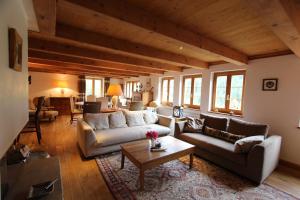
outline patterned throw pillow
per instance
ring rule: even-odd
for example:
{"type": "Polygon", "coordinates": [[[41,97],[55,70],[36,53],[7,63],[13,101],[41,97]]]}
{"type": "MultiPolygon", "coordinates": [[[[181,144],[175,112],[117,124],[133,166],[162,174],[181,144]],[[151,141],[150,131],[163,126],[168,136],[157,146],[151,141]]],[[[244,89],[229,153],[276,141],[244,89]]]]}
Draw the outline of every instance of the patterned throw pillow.
{"type": "Polygon", "coordinates": [[[219,130],[205,126],[204,133],[204,134],[220,139],[234,144],[237,140],[239,140],[243,138],[245,138],[245,136],[243,135],[237,135],[224,131],[219,130]]]}
{"type": "Polygon", "coordinates": [[[186,121],[187,120],[184,126],[183,132],[184,130],[184,132],[197,133],[202,133],[204,121],[204,119],[199,119],[190,117],[186,117],[186,121]]]}
{"type": "Polygon", "coordinates": [[[254,145],[262,143],[264,140],[264,136],[260,135],[256,135],[258,136],[254,136],[246,137],[235,142],[234,147],[234,152],[239,153],[248,153],[254,145]]]}

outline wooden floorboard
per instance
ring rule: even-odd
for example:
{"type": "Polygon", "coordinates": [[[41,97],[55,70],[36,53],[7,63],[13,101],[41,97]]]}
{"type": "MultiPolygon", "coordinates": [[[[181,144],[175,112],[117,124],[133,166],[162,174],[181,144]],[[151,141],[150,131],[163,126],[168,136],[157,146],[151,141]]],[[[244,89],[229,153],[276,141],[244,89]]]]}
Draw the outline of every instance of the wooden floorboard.
{"type": "MultiPolygon", "coordinates": [[[[88,160],[82,159],[77,145],[76,136],[76,122],[72,125],[70,125],[69,118],[68,116],[61,116],[54,122],[46,122],[42,123],[42,144],[38,146],[35,134],[27,133],[29,134],[22,134],[20,141],[21,143],[29,145],[31,149],[39,150],[39,149],[48,151],[51,155],[55,155],[60,158],[61,166],[62,179],[64,190],[64,200],[109,200],[113,198],[102,176],[94,159],[88,160]]],[[[289,173],[289,169],[279,167],[266,181],[266,183],[274,187],[300,198],[300,178],[297,178],[293,173],[289,173]]]]}

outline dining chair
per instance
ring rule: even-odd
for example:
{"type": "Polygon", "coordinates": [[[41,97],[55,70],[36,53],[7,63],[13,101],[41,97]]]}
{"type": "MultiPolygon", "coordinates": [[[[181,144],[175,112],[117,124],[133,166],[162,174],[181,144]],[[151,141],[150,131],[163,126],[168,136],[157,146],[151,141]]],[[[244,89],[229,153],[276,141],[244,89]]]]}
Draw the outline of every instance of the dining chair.
{"type": "Polygon", "coordinates": [[[83,113],[83,111],[79,109],[78,110],[75,106],[74,98],[72,97],[70,97],[70,107],[69,105],[70,109],[70,118],[71,116],[70,122],[72,125],[73,121],[75,121],[80,117],[76,117],[76,115],[79,115],[83,113]]]}

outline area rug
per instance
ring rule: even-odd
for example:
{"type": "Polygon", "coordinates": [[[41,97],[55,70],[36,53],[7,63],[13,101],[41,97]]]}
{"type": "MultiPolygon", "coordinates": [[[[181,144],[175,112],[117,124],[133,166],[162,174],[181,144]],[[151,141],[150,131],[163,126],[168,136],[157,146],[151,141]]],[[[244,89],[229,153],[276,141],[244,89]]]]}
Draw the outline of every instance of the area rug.
{"type": "Polygon", "coordinates": [[[115,199],[120,200],[140,199],[141,200],[190,200],[251,200],[295,200],[297,198],[270,186],[266,184],[261,184],[260,186],[256,186],[248,180],[235,175],[221,168],[199,158],[194,158],[194,167],[190,170],[188,166],[189,158],[186,157],[163,164],[158,167],[145,171],[145,187],[144,191],[139,191],[139,180],[138,182],[139,170],[126,158],[124,169],[120,169],[121,159],[121,154],[117,153],[96,158],[96,161],[105,180],[115,199]]]}

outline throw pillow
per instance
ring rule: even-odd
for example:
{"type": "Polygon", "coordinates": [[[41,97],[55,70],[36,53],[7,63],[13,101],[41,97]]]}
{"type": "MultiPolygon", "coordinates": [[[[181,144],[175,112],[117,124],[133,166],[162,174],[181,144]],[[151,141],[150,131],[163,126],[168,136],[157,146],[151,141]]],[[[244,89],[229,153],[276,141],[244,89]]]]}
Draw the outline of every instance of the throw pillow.
{"type": "Polygon", "coordinates": [[[142,126],[146,124],[143,117],[143,112],[141,111],[128,111],[130,112],[125,112],[126,118],[127,123],[129,127],[138,126],[142,126]]]}
{"type": "Polygon", "coordinates": [[[198,133],[202,133],[202,131],[204,123],[204,119],[197,119],[190,117],[186,117],[186,121],[187,120],[184,126],[183,132],[198,133]]]}
{"type": "Polygon", "coordinates": [[[254,136],[246,137],[235,142],[234,147],[234,152],[239,153],[248,153],[254,145],[262,143],[264,140],[264,136],[260,135],[256,136],[254,136]]]}
{"type": "Polygon", "coordinates": [[[93,130],[109,129],[109,125],[108,114],[107,113],[86,113],[84,116],[84,120],[90,125],[93,130]]]}
{"type": "Polygon", "coordinates": [[[158,122],[158,119],[157,114],[151,111],[148,110],[143,113],[144,120],[146,123],[147,124],[154,124],[158,122]]]}
{"type": "Polygon", "coordinates": [[[126,119],[122,111],[116,111],[118,112],[114,112],[110,114],[109,119],[109,124],[110,128],[119,128],[128,127],[126,123],[126,119]]]}
{"type": "Polygon", "coordinates": [[[239,140],[243,138],[245,138],[245,136],[243,135],[238,135],[234,134],[224,131],[219,130],[205,126],[204,133],[204,134],[220,139],[234,144],[237,140],[239,140]]]}

